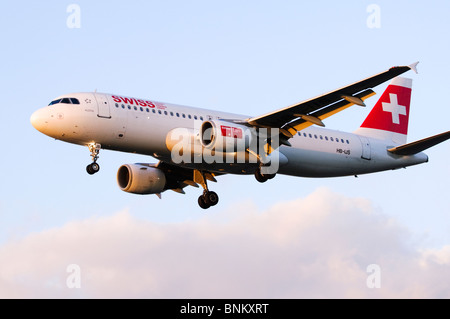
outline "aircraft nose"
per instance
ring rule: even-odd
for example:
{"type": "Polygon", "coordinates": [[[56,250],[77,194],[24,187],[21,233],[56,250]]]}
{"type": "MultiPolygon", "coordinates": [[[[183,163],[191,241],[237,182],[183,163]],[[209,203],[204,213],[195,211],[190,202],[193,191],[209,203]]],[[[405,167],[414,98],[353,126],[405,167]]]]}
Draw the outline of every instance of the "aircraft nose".
{"type": "Polygon", "coordinates": [[[41,109],[39,109],[32,114],[30,118],[30,121],[34,128],[43,133],[44,133],[46,127],[48,123],[48,122],[44,113],[46,113],[41,109]]]}

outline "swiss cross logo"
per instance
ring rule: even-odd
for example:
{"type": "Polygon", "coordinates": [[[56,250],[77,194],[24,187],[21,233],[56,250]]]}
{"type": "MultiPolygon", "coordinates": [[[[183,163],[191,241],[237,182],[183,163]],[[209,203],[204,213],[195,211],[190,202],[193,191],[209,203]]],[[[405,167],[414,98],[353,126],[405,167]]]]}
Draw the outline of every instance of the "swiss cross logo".
{"type": "Polygon", "coordinates": [[[411,88],[399,85],[392,85],[391,83],[383,93],[381,97],[377,102],[372,110],[361,126],[365,128],[369,128],[387,131],[403,134],[407,134],[408,128],[411,93],[411,88]]]}
{"type": "Polygon", "coordinates": [[[382,102],[382,108],[384,112],[388,112],[392,113],[392,122],[395,124],[400,124],[400,115],[402,115],[406,116],[407,114],[406,106],[400,105],[399,106],[398,101],[397,94],[390,93],[389,95],[390,99],[390,103],[382,102]]]}

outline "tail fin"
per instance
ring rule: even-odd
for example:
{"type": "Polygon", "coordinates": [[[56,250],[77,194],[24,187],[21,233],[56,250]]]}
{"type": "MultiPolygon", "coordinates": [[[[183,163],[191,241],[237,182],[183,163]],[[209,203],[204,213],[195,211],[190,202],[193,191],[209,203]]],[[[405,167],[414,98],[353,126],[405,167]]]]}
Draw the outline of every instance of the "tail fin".
{"type": "Polygon", "coordinates": [[[391,82],[373,108],[361,126],[355,133],[365,136],[386,140],[391,140],[395,143],[404,145],[407,141],[408,126],[410,110],[410,104],[412,88],[412,79],[399,77],[395,77],[391,82]]]}

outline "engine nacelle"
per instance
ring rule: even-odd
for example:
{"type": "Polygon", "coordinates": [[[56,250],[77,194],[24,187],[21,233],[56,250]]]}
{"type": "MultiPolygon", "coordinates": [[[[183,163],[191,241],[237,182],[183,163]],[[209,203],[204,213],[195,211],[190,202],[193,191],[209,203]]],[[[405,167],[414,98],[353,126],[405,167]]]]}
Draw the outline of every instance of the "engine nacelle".
{"type": "Polygon", "coordinates": [[[200,129],[200,139],[202,144],[205,148],[219,152],[235,152],[244,151],[249,148],[252,142],[256,137],[251,128],[242,125],[221,121],[212,120],[203,122],[200,129]]]}
{"type": "Polygon", "coordinates": [[[156,194],[164,191],[166,183],[166,177],[163,171],[157,168],[138,164],[125,164],[120,167],[117,174],[117,181],[120,188],[122,191],[138,194],[156,194]]]}

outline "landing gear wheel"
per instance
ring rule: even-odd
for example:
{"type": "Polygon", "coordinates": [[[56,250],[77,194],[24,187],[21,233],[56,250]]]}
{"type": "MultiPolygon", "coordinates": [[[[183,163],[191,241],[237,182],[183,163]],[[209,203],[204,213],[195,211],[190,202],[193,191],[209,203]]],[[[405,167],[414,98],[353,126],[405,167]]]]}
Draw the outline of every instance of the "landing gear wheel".
{"type": "Polygon", "coordinates": [[[203,209],[206,209],[217,204],[219,200],[219,196],[215,192],[209,191],[207,184],[207,179],[208,179],[215,182],[214,175],[210,173],[206,172],[202,172],[197,170],[194,170],[194,176],[193,178],[195,183],[200,183],[203,188],[203,194],[198,198],[198,202],[199,206],[203,209]]]}
{"type": "Polygon", "coordinates": [[[264,178],[265,177],[268,179],[272,179],[277,175],[275,174],[264,174],[264,178]]]}
{"type": "Polygon", "coordinates": [[[255,177],[258,182],[263,183],[267,181],[269,179],[264,175],[262,175],[259,168],[255,171],[255,177]]]}
{"type": "Polygon", "coordinates": [[[100,168],[99,164],[98,164],[94,162],[94,163],[89,164],[86,168],[87,173],[91,175],[95,174],[96,173],[100,170],[100,168]]]}
{"type": "Polygon", "coordinates": [[[263,183],[270,179],[272,179],[277,175],[275,174],[262,174],[261,171],[261,167],[255,171],[255,177],[258,182],[263,183]]]}
{"type": "Polygon", "coordinates": [[[217,204],[219,200],[217,193],[210,191],[205,191],[203,195],[199,196],[198,201],[199,206],[204,209],[206,209],[217,204]]]}
{"type": "Polygon", "coordinates": [[[203,195],[205,203],[210,206],[213,206],[217,204],[219,200],[218,194],[212,191],[208,191],[203,195]]]}
{"type": "Polygon", "coordinates": [[[207,204],[204,200],[204,198],[202,194],[200,197],[199,195],[198,202],[199,206],[203,209],[207,209],[211,206],[207,204]]]}
{"type": "Polygon", "coordinates": [[[101,148],[101,144],[92,142],[93,143],[91,143],[87,145],[91,154],[92,159],[92,163],[87,166],[86,169],[87,173],[91,175],[95,174],[96,173],[100,170],[100,167],[98,163],[97,165],[97,161],[99,157],[99,153],[101,148]]]}

